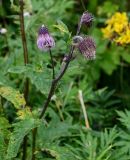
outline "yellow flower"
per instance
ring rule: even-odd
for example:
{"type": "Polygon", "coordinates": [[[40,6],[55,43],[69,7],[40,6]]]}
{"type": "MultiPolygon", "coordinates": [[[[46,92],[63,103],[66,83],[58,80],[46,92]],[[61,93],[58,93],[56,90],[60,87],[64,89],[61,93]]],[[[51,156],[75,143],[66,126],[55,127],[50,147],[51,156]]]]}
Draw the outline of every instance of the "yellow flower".
{"type": "Polygon", "coordinates": [[[125,12],[121,13],[120,12],[116,12],[111,18],[106,21],[106,24],[110,25],[114,25],[112,24],[116,23],[120,24],[122,21],[124,25],[127,25],[128,23],[128,18],[126,13],[125,12]]]}
{"type": "Polygon", "coordinates": [[[106,21],[107,26],[106,27],[101,29],[103,33],[105,39],[106,38],[111,39],[115,41],[116,43],[123,44],[129,44],[130,42],[130,23],[128,22],[128,18],[125,12],[122,13],[118,12],[114,14],[111,18],[106,21]]]}
{"type": "Polygon", "coordinates": [[[125,27],[124,24],[120,23],[121,24],[117,23],[114,23],[113,26],[113,31],[114,31],[119,34],[123,31],[124,27],[125,27]]]}
{"type": "Polygon", "coordinates": [[[125,12],[121,13],[118,12],[114,14],[111,18],[107,20],[106,24],[109,26],[112,26],[110,27],[114,29],[112,30],[119,34],[123,31],[123,30],[128,24],[128,18],[125,12]]]}
{"type": "Polygon", "coordinates": [[[111,27],[109,26],[105,27],[107,28],[102,28],[101,30],[104,36],[104,38],[111,38],[113,33],[113,31],[111,27]]]}
{"type": "Polygon", "coordinates": [[[116,37],[115,42],[121,44],[121,45],[125,44],[129,44],[130,42],[130,26],[128,26],[124,32],[117,38],[116,37]]]}

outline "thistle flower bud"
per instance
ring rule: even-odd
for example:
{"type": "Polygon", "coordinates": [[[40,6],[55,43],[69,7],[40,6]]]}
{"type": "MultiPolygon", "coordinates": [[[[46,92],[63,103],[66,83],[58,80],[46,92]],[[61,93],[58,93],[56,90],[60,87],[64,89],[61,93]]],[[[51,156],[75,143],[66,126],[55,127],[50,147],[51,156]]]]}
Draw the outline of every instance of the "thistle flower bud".
{"type": "Polygon", "coordinates": [[[42,25],[39,30],[38,34],[37,43],[38,48],[43,51],[48,51],[49,49],[54,47],[55,46],[55,42],[53,38],[49,33],[47,28],[43,25],[42,25]]]}
{"type": "Polygon", "coordinates": [[[81,19],[80,23],[83,24],[84,24],[88,27],[90,27],[91,26],[94,19],[93,15],[87,11],[85,11],[82,16],[81,19]]]}
{"type": "Polygon", "coordinates": [[[91,60],[95,59],[96,57],[96,46],[94,41],[91,37],[87,37],[85,38],[79,43],[78,48],[81,53],[82,54],[83,54],[86,59],[91,60]]]}
{"type": "Polygon", "coordinates": [[[83,39],[83,37],[79,36],[74,36],[72,40],[72,44],[75,46],[79,46],[78,45],[83,39]]]}

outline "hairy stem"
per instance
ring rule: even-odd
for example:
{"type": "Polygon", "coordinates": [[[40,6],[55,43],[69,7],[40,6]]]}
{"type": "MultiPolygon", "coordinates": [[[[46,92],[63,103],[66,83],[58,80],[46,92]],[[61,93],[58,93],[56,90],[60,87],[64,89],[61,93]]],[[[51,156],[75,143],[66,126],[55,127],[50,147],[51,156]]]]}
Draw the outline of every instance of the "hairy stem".
{"type": "Polygon", "coordinates": [[[52,82],[50,90],[46,101],[42,108],[43,108],[41,113],[39,117],[41,119],[44,115],[50,101],[52,96],[53,96],[53,94],[57,85],[59,81],[62,77],[67,69],[70,62],[72,58],[72,55],[74,50],[74,46],[71,46],[71,48],[68,59],[66,63],[63,62],[63,64],[61,70],[59,74],[52,82]]]}
{"type": "MultiPolygon", "coordinates": [[[[74,49],[74,48],[72,45],[71,48],[68,59],[66,63],[63,62],[63,64],[60,71],[59,75],[54,79],[52,81],[49,93],[47,99],[42,108],[43,108],[41,113],[39,117],[39,119],[42,119],[50,102],[51,100],[52,95],[53,97],[54,92],[59,81],[62,77],[67,69],[70,62],[71,61],[74,49]]],[[[35,156],[34,151],[35,153],[36,140],[37,128],[35,128],[35,133],[33,135],[33,145],[32,156],[32,160],[35,160],[35,156]]]]}
{"type": "Polygon", "coordinates": [[[54,64],[52,53],[50,48],[49,51],[49,52],[51,60],[52,68],[53,72],[52,79],[56,78],[55,77],[55,73],[54,64]]]}
{"type": "MultiPolygon", "coordinates": [[[[54,93],[58,83],[65,73],[68,67],[71,60],[72,60],[73,54],[75,47],[71,45],[69,54],[68,55],[66,62],[63,62],[61,68],[60,72],[59,73],[56,78],[53,79],[51,85],[50,90],[48,94],[48,96],[44,104],[43,103],[42,111],[39,117],[39,119],[42,119],[46,111],[49,104],[54,93]]],[[[37,128],[33,138],[33,141],[36,141],[32,143],[34,144],[36,144],[36,142],[37,128]]],[[[35,149],[35,145],[33,147],[32,160],[35,160],[35,153],[34,155],[35,149]]],[[[78,24],[78,26],[77,30],[76,35],[79,35],[81,26],[78,24]]]]}
{"type": "MultiPolygon", "coordinates": [[[[23,14],[24,4],[23,0],[19,0],[20,10],[20,24],[21,34],[23,49],[24,62],[25,66],[28,64],[28,54],[27,45],[25,31],[24,23],[24,19],[23,14]]],[[[23,142],[23,153],[22,160],[26,160],[27,154],[27,136],[25,136],[23,142]]],[[[24,85],[24,96],[27,103],[28,100],[29,84],[29,80],[27,78],[24,85]]]]}

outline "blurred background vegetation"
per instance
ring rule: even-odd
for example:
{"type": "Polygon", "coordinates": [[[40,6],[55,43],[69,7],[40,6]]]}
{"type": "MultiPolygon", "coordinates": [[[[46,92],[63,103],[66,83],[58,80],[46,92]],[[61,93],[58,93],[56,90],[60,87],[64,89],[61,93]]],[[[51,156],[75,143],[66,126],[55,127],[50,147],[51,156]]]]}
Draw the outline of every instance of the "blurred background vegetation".
{"type": "MultiPolygon", "coordinates": [[[[97,47],[96,52],[96,59],[93,61],[86,61],[77,51],[75,60],[70,64],[69,68],[60,83],[53,97],[45,117],[46,120],[38,128],[37,150],[36,155],[37,159],[44,159],[49,160],[53,159],[60,160],[71,160],[75,159],[80,160],[129,160],[130,154],[130,83],[130,49],[129,45],[119,45],[109,39],[105,39],[102,30],[106,25],[106,21],[117,12],[125,12],[129,19],[130,13],[130,0],[125,0],[121,1],[115,0],[30,0],[24,0],[24,13],[25,27],[29,59],[29,64],[25,67],[24,65],[23,52],[20,29],[19,14],[19,0],[0,0],[0,89],[1,99],[0,110],[1,114],[0,119],[0,159],[21,159],[22,151],[20,148],[24,136],[29,133],[28,138],[28,160],[31,159],[31,144],[32,142],[31,133],[24,130],[27,126],[24,126],[22,121],[18,121],[18,117],[24,113],[14,105],[17,98],[15,95],[16,90],[23,94],[24,83],[25,79],[29,77],[29,97],[28,104],[36,115],[47,96],[48,91],[50,86],[50,82],[49,78],[51,74],[50,59],[48,53],[43,53],[37,49],[36,41],[37,37],[37,31],[42,24],[46,25],[56,41],[56,47],[52,50],[57,73],[64,56],[69,50],[69,46],[70,40],[75,34],[79,18],[86,9],[94,15],[94,24],[90,29],[82,28],[82,34],[90,35],[94,38],[97,47]],[[90,128],[86,128],[84,120],[84,116],[80,102],[79,91],[82,91],[84,103],[86,107],[90,128]],[[17,142],[17,145],[13,145],[11,141],[13,138],[16,139],[22,135],[17,142]],[[60,25],[68,29],[68,34],[59,28],[60,25]],[[14,136],[11,140],[12,135],[14,136]]],[[[26,111],[23,116],[30,114],[30,111],[26,111]]],[[[122,18],[119,23],[123,23],[122,18]]],[[[29,131],[34,127],[31,126],[29,131]]]]}

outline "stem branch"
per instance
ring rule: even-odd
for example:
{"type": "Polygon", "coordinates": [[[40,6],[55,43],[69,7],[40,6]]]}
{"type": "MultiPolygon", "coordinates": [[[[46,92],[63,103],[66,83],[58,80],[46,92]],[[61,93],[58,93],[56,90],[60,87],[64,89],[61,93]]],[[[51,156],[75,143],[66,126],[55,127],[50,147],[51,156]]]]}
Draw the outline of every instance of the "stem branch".
{"type": "MultiPolygon", "coordinates": [[[[42,119],[50,102],[52,97],[54,93],[58,83],[61,78],[62,78],[66,71],[68,67],[71,60],[72,60],[73,54],[75,47],[72,45],[71,45],[69,54],[68,55],[66,62],[63,61],[60,72],[57,76],[57,77],[53,79],[51,85],[50,90],[48,94],[48,96],[44,104],[43,105],[41,113],[39,117],[39,119],[42,119]]],[[[35,148],[36,142],[33,142],[34,146],[33,144],[32,160],[35,160],[35,156],[34,151],[35,153],[35,148]]],[[[76,31],[76,36],[79,35],[81,26],[82,25],[78,24],[77,33],[76,31]]],[[[33,137],[33,141],[36,141],[37,128],[34,130],[36,131],[33,137]]],[[[54,70],[54,63],[52,63],[53,67],[53,77],[55,77],[54,70]]],[[[52,56],[50,51],[51,61],[53,61],[52,56]]]]}
{"type": "Polygon", "coordinates": [[[56,87],[59,81],[63,76],[68,67],[69,64],[72,58],[72,55],[74,50],[74,46],[71,46],[71,48],[68,59],[66,63],[63,62],[63,64],[61,68],[61,70],[58,76],[53,80],[52,81],[51,87],[46,101],[42,108],[43,108],[41,113],[39,117],[41,119],[44,115],[47,108],[51,99],[51,97],[52,97],[56,87]]]}
{"type": "Polygon", "coordinates": [[[52,79],[56,78],[55,77],[55,73],[54,64],[52,53],[50,48],[49,51],[49,52],[51,60],[52,68],[53,72],[52,79]]]}

